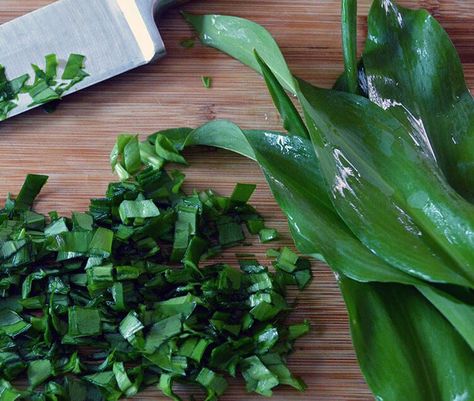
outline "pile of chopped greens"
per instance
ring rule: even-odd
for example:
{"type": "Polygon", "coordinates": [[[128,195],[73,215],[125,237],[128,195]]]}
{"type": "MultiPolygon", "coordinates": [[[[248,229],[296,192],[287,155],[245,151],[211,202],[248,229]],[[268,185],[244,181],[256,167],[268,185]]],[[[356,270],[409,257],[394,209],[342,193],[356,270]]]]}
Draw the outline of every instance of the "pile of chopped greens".
{"type": "Polygon", "coordinates": [[[319,88],[292,75],[276,42],[262,26],[241,18],[218,15],[201,16],[185,14],[185,18],[196,30],[203,44],[223,51],[262,74],[287,132],[243,130],[229,121],[212,121],[196,129],[177,129],[164,133],[171,143],[166,148],[180,150],[187,146],[204,145],[223,148],[253,159],[260,165],[275,198],[288,218],[294,241],[300,251],[326,262],[336,274],[349,312],[353,341],[361,368],[378,401],[474,400],[474,181],[474,101],[466,85],[459,57],[446,32],[427,11],[404,9],[391,0],[374,0],[368,18],[368,38],[359,61],[356,44],[357,1],[342,0],[342,33],[345,71],[332,90],[319,88]],[[296,108],[287,92],[298,100],[300,108],[296,108]]]}
{"type": "Polygon", "coordinates": [[[111,157],[113,167],[124,181],[110,184],[104,198],[91,200],[89,212],[63,217],[52,211],[47,217],[32,210],[33,202],[47,181],[47,176],[29,175],[16,199],[8,197],[4,209],[0,210],[0,400],[63,401],[110,401],[134,395],[147,386],[156,385],[172,400],[181,400],[172,388],[175,382],[198,384],[205,392],[205,401],[217,400],[227,390],[227,376],[241,375],[245,380],[248,391],[268,396],[280,384],[291,386],[301,391],[305,389],[304,381],[293,376],[286,365],[286,357],[292,351],[294,341],[309,331],[308,322],[287,326],[284,322],[292,308],[285,295],[288,284],[304,289],[311,279],[311,264],[286,248],[268,251],[275,260],[271,270],[251,258],[240,260],[240,270],[225,264],[202,265],[201,261],[245,240],[244,227],[252,234],[259,234],[263,243],[276,238],[276,231],[265,227],[263,219],[248,202],[256,185],[238,184],[230,197],[223,197],[210,190],[186,195],[181,189],[185,176],[176,170],[169,174],[162,168],[167,161],[186,162],[165,135],[156,134],[152,141],[139,142],[136,136],[121,135],[111,157]],[[25,378],[28,386],[20,386],[25,378]]]}
{"type": "MultiPolygon", "coordinates": [[[[45,57],[45,68],[43,69],[33,63],[32,67],[34,71],[34,79],[33,83],[29,84],[30,76],[28,73],[11,80],[7,78],[4,66],[0,65],[0,121],[5,120],[10,112],[17,107],[20,94],[25,94],[32,100],[28,107],[33,107],[55,101],[61,99],[62,95],[88,76],[84,69],[85,56],[75,54],[71,54],[67,61],[60,81],[57,76],[59,63],[56,54],[50,54],[45,57]]],[[[52,109],[46,108],[47,112],[52,109]]]]}

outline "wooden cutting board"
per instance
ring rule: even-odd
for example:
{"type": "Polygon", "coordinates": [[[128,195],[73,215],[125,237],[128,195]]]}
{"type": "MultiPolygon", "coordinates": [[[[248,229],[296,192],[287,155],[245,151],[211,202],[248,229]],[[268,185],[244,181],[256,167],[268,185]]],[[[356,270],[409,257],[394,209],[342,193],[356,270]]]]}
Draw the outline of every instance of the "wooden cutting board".
{"type": "MultiPolygon", "coordinates": [[[[2,201],[8,190],[17,194],[26,173],[48,174],[51,178],[38,203],[39,210],[46,211],[54,209],[62,213],[86,209],[89,198],[103,195],[108,182],[114,179],[108,166],[108,155],[119,132],[149,134],[159,129],[180,126],[196,126],[214,118],[229,118],[245,128],[280,129],[280,122],[261,79],[253,72],[226,56],[198,45],[193,49],[183,49],[178,42],[191,36],[191,32],[175,10],[159,24],[170,55],[156,65],[147,66],[65,99],[55,113],[48,115],[38,109],[0,124],[0,194],[2,201]],[[213,77],[213,89],[204,89],[200,80],[203,75],[213,77]]],[[[360,373],[351,344],[346,312],[333,275],[325,265],[314,264],[315,281],[307,291],[298,295],[298,305],[293,320],[309,319],[314,327],[312,333],[300,341],[289,363],[295,373],[302,376],[310,387],[304,395],[282,388],[275,392],[274,400],[352,401],[373,399],[360,373]]],[[[340,0],[196,0],[185,9],[199,13],[232,14],[252,19],[268,28],[277,39],[294,73],[318,85],[330,87],[342,69],[339,17],[340,0]]],[[[252,201],[272,226],[284,234],[280,245],[291,245],[286,222],[274,201],[258,168],[252,162],[223,151],[197,149],[188,154],[193,166],[186,170],[189,180],[188,188],[206,189],[209,185],[224,194],[229,194],[235,182],[255,182],[259,187],[252,201]]],[[[404,0],[402,5],[427,7],[448,31],[460,54],[470,89],[474,87],[474,0],[404,0]]],[[[0,5],[0,24],[47,4],[52,0],[1,0],[0,5]]],[[[231,381],[231,388],[222,401],[248,401],[262,399],[255,395],[246,395],[241,381],[231,381]]],[[[366,34],[366,23],[370,0],[362,0],[360,4],[359,31],[360,47],[366,34]]],[[[151,389],[134,398],[139,401],[164,399],[157,390],[151,389]]],[[[264,260],[265,248],[257,244],[249,250],[264,260]]],[[[221,260],[233,261],[235,249],[221,260]]]]}

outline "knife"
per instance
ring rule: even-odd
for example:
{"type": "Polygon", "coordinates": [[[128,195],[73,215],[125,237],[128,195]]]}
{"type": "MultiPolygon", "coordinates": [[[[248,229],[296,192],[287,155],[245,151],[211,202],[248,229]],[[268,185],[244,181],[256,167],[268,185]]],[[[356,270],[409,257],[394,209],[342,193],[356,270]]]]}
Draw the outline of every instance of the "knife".
{"type": "MultiPolygon", "coordinates": [[[[169,7],[186,2],[183,0],[58,0],[51,4],[6,23],[0,26],[0,64],[4,66],[9,80],[26,73],[32,74],[31,64],[44,65],[44,56],[55,53],[60,61],[59,77],[70,54],[80,54],[86,56],[85,69],[89,76],[64,94],[70,94],[165,56],[165,47],[155,22],[155,17],[159,17],[169,7]]],[[[7,116],[11,117],[31,109],[31,99],[24,95],[20,95],[17,106],[7,116]]]]}

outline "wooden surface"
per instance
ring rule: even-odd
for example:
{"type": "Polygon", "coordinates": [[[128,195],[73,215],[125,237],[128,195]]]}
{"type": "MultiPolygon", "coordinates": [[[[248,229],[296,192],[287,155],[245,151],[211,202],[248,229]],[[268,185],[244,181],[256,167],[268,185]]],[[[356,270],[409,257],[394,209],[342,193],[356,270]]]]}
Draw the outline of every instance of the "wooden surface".
{"type": "MultiPolygon", "coordinates": [[[[170,55],[158,64],[145,67],[70,97],[63,101],[56,113],[49,115],[37,110],[2,123],[0,129],[0,195],[2,199],[8,191],[17,193],[26,173],[49,174],[50,180],[37,206],[43,211],[55,209],[63,213],[87,208],[89,197],[102,196],[108,182],[114,179],[109,170],[108,155],[118,133],[133,132],[145,135],[164,128],[179,126],[195,126],[214,118],[230,118],[245,128],[280,129],[279,120],[260,78],[239,63],[211,49],[206,49],[199,45],[189,50],[179,47],[179,40],[190,37],[190,32],[177,13],[173,10],[160,25],[170,55]],[[213,89],[204,90],[200,79],[202,75],[213,76],[213,89]]],[[[298,343],[297,352],[289,359],[293,371],[303,377],[310,386],[304,395],[283,388],[276,391],[274,400],[351,401],[373,399],[360,373],[350,341],[347,317],[333,274],[323,265],[314,265],[315,280],[309,289],[300,296],[295,320],[309,318],[313,326],[313,332],[298,343]]],[[[339,20],[339,0],[196,0],[187,10],[202,13],[231,14],[253,19],[267,27],[277,39],[294,73],[318,85],[329,87],[342,69],[339,20]]],[[[189,181],[188,188],[204,188],[210,185],[224,194],[228,194],[234,182],[255,182],[259,186],[252,200],[271,225],[284,233],[282,244],[291,244],[285,220],[272,198],[261,174],[253,163],[225,152],[199,149],[188,155],[193,166],[187,170],[189,181]]],[[[404,0],[401,4],[426,7],[436,16],[448,31],[460,53],[469,86],[474,87],[474,0],[404,0]]],[[[52,0],[0,0],[0,23],[47,4],[52,0]]],[[[232,381],[231,388],[222,401],[258,400],[258,396],[245,394],[240,381],[232,381]]],[[[371,1],[363,0],[360,4],[359,30],[360,46],[366,32],[366,16],[371,1]]],[[[165,399],[151,389],[134,399],[141,401],[165,399]]],[[[259,245],[254,251],[262,260],[265,249],[259,245]]]]}

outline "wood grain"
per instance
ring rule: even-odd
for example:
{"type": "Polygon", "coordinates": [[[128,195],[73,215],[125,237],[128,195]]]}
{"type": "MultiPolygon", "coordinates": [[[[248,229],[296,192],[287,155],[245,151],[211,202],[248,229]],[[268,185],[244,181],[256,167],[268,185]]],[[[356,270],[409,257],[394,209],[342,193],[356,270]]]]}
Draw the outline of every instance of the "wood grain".
{"type": "MultiPolygon", "coordinates": [[[[168,48],[169,56],[157,65],[147,66],[65,99],[56,113],[49,115],[37,110],[2,123],[0,133],[0,192],[2,197],[9,191],[17,193],[26,173],[41,173],[50,175],[50,180],[37,206],[43,211],[55,209],[63,213],[87,208],[89,197],[100,196],[113,178],[109,170],[108,154],[119,132],[135,132],[145,135],[159,129],[177,126],[195,126],[214,118],[230,118],[245,128],[280,129],[279,120],[260,78],[239,63],[213,50],[198,46],[187,51],[179,46],[179,40],[190,37],[191,33],[176,11],[172,11],[159,25],[168,48]],[[202,75],[213,76],[213,89],[204,90],[200,79],[202,75]]],[[[311,334],[299,342],[297,352],[290,358],[290,365],[310,386],[304,395],[283,388],[275,393],[275,400],[353,401],[373,399],[360,373],[351,344],[346,313],[334,277],[327,267],[315,264],[315,279],[311,287],[300,297],[294,320],[309,318],[314,328],[311,334]]],[[[329,87],[342,70],[339,19],[339,0],[197,0],[185,8],[192,12],[231,14],[253,19],[267,27],[276,37],[294,73],[316,84],[329,87]]],[[[186,171],[189,178],[188,188],[203,188],[209,185],[227,195],[236,181],[255,182],[260,186],[252,200],[271,225],[284,233],[282,244],[291,244],[285,219],[274,202],[259,170],[253,163],[225,152],[198,149],[188,154],[193,166],[186,171]]],[[[448,31],[460,53],[469,86],[474,87],[474,0],[405,0],[404,5],[426,7],[435,15],[448,31]]],[[[1,0],[0,5],[0,24],[46,4],[52,0],[1,0]]],[[[257,400],[261,397],[245,394],[240,381],[233,381],[224,401],[257,400]]],[[[370,1],[364,0],[360,2],[359,33],[361,47],[366,33],[366,19],[370,1]]],[[[150,389],[134,399],[139,401],[164,399],[156,390],[150,389]]],[[[259,246],[251,249],[263,259],[265,249],[259,246]]],[[[227,254],[223,260],[233,260],[232,254],[227,254]]]]}

